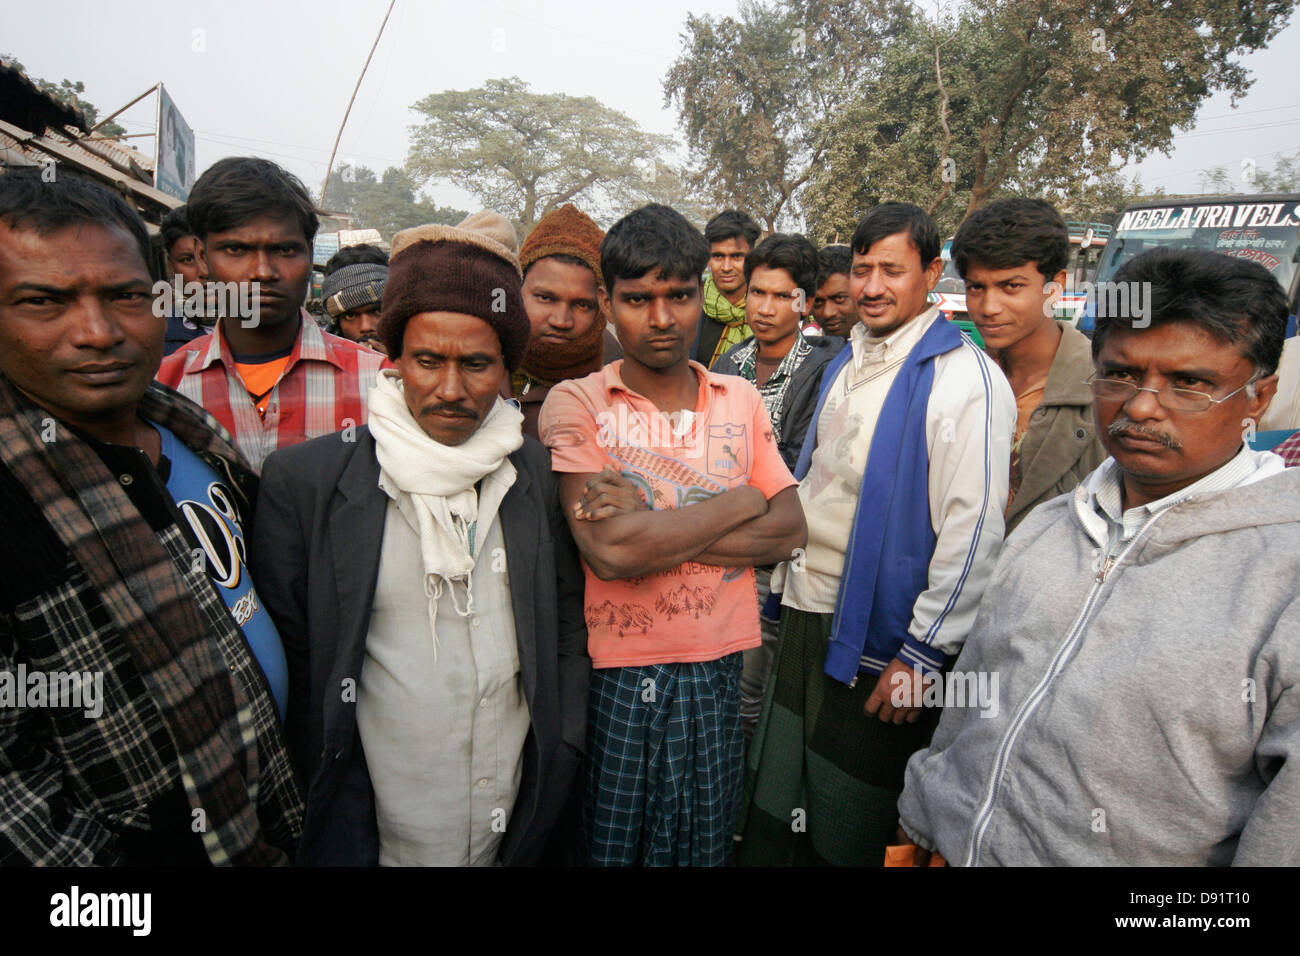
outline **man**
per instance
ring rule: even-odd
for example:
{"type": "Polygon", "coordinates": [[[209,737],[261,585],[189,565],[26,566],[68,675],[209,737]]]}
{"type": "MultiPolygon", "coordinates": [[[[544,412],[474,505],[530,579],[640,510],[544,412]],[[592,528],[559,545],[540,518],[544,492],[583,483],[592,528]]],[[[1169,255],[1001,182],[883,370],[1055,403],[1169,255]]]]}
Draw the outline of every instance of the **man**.
{"type": "Polygon", "coordinates": [[[918,844],[920,863],[936,848],[950,862],[967,865],[1167,866],[1300,865],[1300,597],[1300,474],[1270,453],[1253,453],[1242,441],[1242,423],[1256,421],[1272,399],[1286,320],[1285,298],[1275,279],[1260,265],[1204,251],[1156,250],[1135,258],[1115,275],[1116,282],[1149,283],[1143,316],[1099,316],[1093,344],[1095,415],[1109,458],[1074,492],[1036,508],[1005,547],[956,671],[999,675],[1002,691],[996,714],[973,708],[946,708],[930,748],[912,757],[899,807],[903,830],[918,844]]]}
{"type": "Polygon", "coordinates": [[[275,449],[366,422],[365,395],[386,363],[385,356],[320,330],[302,306],[310,277],[312,239],[319,223],[306,189],[297,178],[268,160],[235,157],[220,160],[201,175],[190,193],[187,207],[190,224],[199,239],[201,257],[211,279],[240,290],[241,311],[218,320],[212,333],[196,339],[163,360],[157,378],[212,413],[233,434],[237,446],[256,470],[275,449]],[[252,282],[259,285],[254,299],[252,282]]]}
{"type": "Polygon", "coordinates": [[[519,410],[497,395],[504,377],[518,366],[529,336],[511,225],[500,216],[485,211],[455,226],[427,225],[396,234],[380,332],[396,369],[384,373],[370,395],[370,426],[278,451],[265,465],[253,546],[260,586],[289,650],[293,706],[287,723],[291,746],[309,790],[299,863],[309,865],[477,865],[537,863],[568,796],[584,747],[584,708],[589,672],[578,560],[561,512],[545,449],[521,435],[519,410]]]}
{"type": "Polygon", "coordinates": [[[607,319],[598,302],[598,289],[601,283],[599,251],[604,234],[593,220],[569,203],[543,216],[520,248],[520,262],[524,271],[523,296],[531,327],[530,341],[519,370],[512,377],[512,392],[524,414],[524,434],[538,438],[537,420],[543,403],[552,386],[561,381],[584,377],[622,356],[621,348],[606,327],[607,319]]]}
{"type": "Polygon", "coordinates": [[[148,235],[143,221],[114,193],[71,174],[46,183],[34,169],[0,174],[0,534],[13,555],[0,582],[0,864],[80,865],[285,864],[300,832],[302,803],[275,713],[287,690],[280,640],[252,588],[242,558],[254,479],[220,427],[197,407],[151,381],[162,351],[163,330],[152,309],[148,235]]]}
{"type": "Polygon", "coordinates": [[[848,245],[832,244],[824,247],[817,252],[818,264],[815,293],[812,299],[811,313],[822,335],[838,339],[841,346],[849,338],[852,327],[858,320],[857,305],[848,289],[852,262],[852,250],[848,245]]]}
{"type": "MultiPolygon", "coordinates": [[[[746,257],[744,274],[747,285],[746,311],[754,336],[727,352],[717,364],[718,373],[738,375],[757,387],[771,421],[779,452],[788,469],[796,464],[816,402],[823,370],[839,349],[838,344],[818,336],[805,337],[799,329],[815,286],[818,264],[816,248],[801,236],[776,234],[761,241],[746,257]]],[[[760,612],[762,644],[745,652],[745,667],[742,677],[741,720],[747,743],[752,738],[777,643],[777,620],[760,612]]],[[[760,610],[768,598],[771,567],[755,567],[760,610]]]]}
{"type": "Polygon", "coordinates": [[[992,203],[966,217],[952,241],[952,257],[965,282],[968,312],[984,341],[986,350],[1004,372],[1017,402],[1017,423],[1011,450],[1006,526],[1008,535],[1035,506],[1070,491],[1106,457],[1093,429],[1093,395],[1085,382],[1092,370],[1089,340],[1066,321],[1053,321],[1053,306],[1064,288],[1069,251],[1068,229],[1054,207],[1040,199],[1011,198],[992,203]]]}
{"type": "Polygon", "coordinates": [[[878,866],[895,831],[891,821],[908,756],[927,742],[935,716],[891,701],[897,678],[904,685],[943,668],[964,640],[1002,540],[1010,440],[1014,426],[1014,397],[993,363],[926,301],[942,269],[938,229],[926,212],[911,204],[885,203],[868,212],[854,232],[851,290],[862,317],[849,342],[823,372],[821,396],[795,471],[809,531],[807,551],[774,572],[772,590],[782,591],[780,643],[760,722],[749,753],[741,862],[749,864],[817,863],[878,866]]]}
{"type": "Polygon", "coordinates": [[[593,672],[589,714],[589,764],[583,812],[584,858],[593,865],[725,865],[731,858],[743,744],[738,712],[742,652],[760,643],[752,566],[772,563],[804,544],[804,525],[789,472],[781,460],[763,402],[753,386],[733,376],[712,374],[687,356],[699,316],[700,277],[709,249],[701,234],[673,209],[651,203],[614,224],[601,245],[601,304],[611,316],[626,357],[583,379],[562,382],[553,389],[542,410],[540,429],[560,478],[561,500],[585,564],[585,605],[593,672]]]}
{"type": "Polygon", "coordinates": [[[340,249],[325,265],[322,286],[322,302],[331,321],[330,332],[383,354],[384,348],[378,334],[378,329],[384,287],[388,274],[388,258],[381,248],[366,243],[340,249]]]}
{"type": "Polygon", "coordinates": [[[173,285],[173,305],[167,323],[163,355],[168,355],[188,342],[207,333],[216,317],[207,319],[206,297],[195,299],[195,304],[202,304],[204,314],[199,316],[185,316],[187,296],[185,286],[206,283],[207,276],[199,256],[198,241],[188,223],[185,206],[181,206],[170,211],[163,219],[160,226],[164,266],[164,280],[173,285]]]}
{"type": "Polygon", "coordinates": [[[704,277],[701,315],[696,336],[690,350],[690,358],[712,369],[725,352],[753,333],[746,323],[744,261],[749,252],[757,242],[761,233],[760,226],[747,214],[738,210],[726,210],[710,220],[703,235],[711,247],[708,259],[709,274],[704,277]]]}

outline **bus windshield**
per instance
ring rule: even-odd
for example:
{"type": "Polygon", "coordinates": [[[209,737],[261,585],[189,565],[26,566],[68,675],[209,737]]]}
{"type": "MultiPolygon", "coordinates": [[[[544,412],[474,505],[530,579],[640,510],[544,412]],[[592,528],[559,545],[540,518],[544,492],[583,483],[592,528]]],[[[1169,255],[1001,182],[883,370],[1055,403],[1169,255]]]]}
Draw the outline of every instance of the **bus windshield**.
{"type": "Polygon", "coordinates": [[[1254,261],[1270,270],[1285,291],[1290,291],[1296,268],[1295,256],[1300,242],[1300,194],[1270,201],[1248,197],[1177,203],[1126,210],[1105,248],[1097,274],[1098,281],[1109,281],[1124,263],[1153,248],[1202,249],[1254,261]]]}

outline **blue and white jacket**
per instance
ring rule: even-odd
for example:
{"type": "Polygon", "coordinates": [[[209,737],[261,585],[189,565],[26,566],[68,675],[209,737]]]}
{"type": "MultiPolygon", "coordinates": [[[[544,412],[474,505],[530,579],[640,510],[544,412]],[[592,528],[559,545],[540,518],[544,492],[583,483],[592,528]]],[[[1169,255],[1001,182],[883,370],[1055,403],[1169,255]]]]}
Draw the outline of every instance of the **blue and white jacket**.
{"type": "MultiPolygon", "coordinates": [[[[960,649],[974,621],[979,602],[1001,547],[1009,482],[1010,448],[1016,424],[1016,401],[1002,372],[970,339],[932,309],[913,320],[927,326],[891,385],[875,431],[848,542],[825,673],[848,685],[861,672],[879,674],[894,657],[926,670],[937,670],[960,649]]],[[[826,367],[817,409],[794,475],[803,480],[817,446],[817,419],[844,366],[854,359],[855,347],[847,347],[826,367]]]]}

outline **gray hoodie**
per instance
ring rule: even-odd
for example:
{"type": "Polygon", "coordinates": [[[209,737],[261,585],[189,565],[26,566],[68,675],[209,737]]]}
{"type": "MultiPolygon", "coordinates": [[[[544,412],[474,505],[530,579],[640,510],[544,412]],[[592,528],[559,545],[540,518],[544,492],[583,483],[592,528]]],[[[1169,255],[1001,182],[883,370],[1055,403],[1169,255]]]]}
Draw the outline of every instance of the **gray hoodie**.
{"type": "Polygon", "coordinates": [[[1091,537],[1078,516],[1107,461],[1072,495],[1063,495],[1035,509],[1007,541],[954,674],[981,674],[998,707],[946,708],[930,747],[912,756],[899,806],[903,827],[918,844],[939,851],[954,865],[1300,865],[1300,469],[1291,469],[1224,491],[1190,498],[1152,517],[1106,573],[1097,561],[1107,542],[1091,537]]]}

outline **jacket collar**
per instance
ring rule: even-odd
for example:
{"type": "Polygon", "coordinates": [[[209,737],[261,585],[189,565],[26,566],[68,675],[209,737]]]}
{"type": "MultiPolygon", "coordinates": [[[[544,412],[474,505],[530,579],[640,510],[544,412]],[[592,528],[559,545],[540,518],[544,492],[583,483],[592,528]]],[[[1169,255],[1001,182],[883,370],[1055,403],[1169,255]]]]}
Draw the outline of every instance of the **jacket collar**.
{"type": "Polygon", "coordinates": [[[1094,372],[1090,340],[1067,322],[1057,320],[1062,332],[1056,354],[1050,367],[1041,404],[1045,406],[1089,406],[1094,402],[1090,387],[1082,383],[1094,372]]]}

